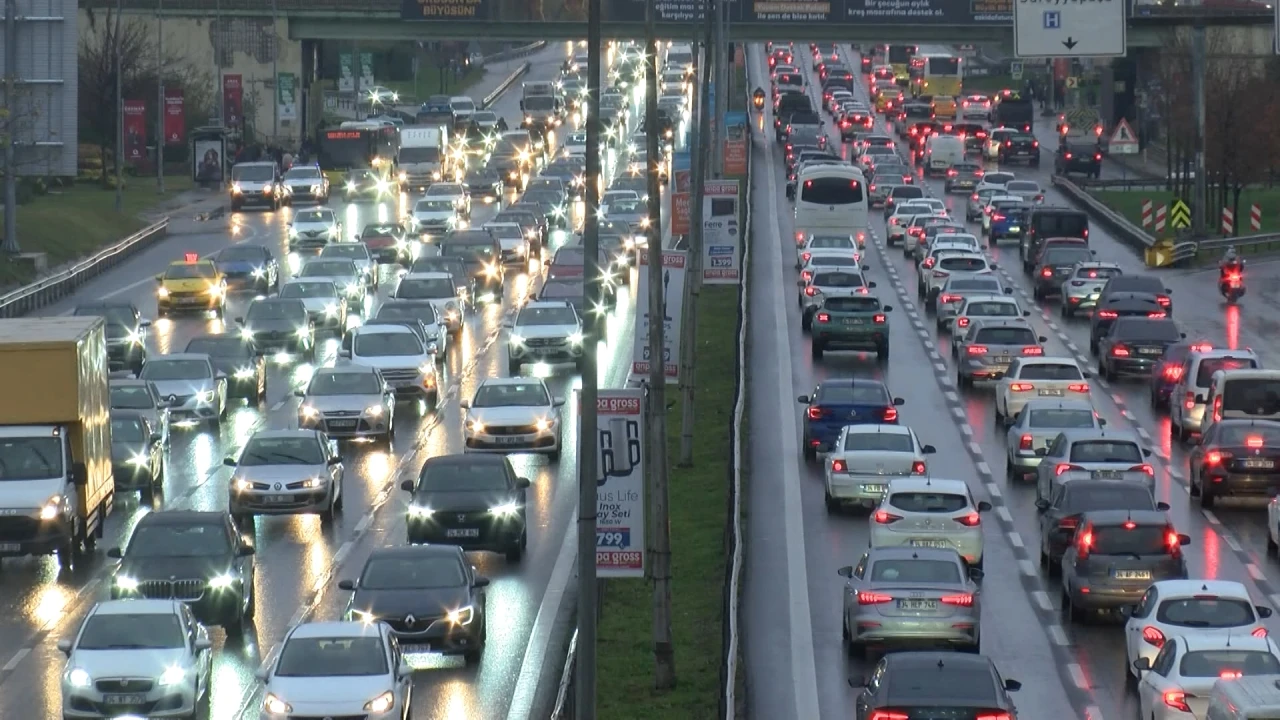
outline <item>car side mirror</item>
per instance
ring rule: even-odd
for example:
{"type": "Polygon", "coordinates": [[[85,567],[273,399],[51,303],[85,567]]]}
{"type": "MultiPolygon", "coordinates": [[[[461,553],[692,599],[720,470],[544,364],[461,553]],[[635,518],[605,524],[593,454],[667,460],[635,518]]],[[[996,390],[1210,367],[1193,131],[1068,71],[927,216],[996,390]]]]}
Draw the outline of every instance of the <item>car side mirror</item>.
{"type": "Polygon", "coordinates": [[[1185,534],[1178,534],[1178,538],[1180,546],[1187,546],[1191,544],[1191,539],[1189,535],[1185,534]]]}
{"type": "Polygon", "coordinates": [[[868,686],[869,682],[867,678],[859,678],[849,677],[847,681],[850,687],[856,689],[864,689],[868,686]]]}
{"type": "Polygon", "coordinates": [[[480,588],[487,587],[491,584],[491,580],[484,576],[478,576],[473,580],[472,587],[475,588],[480,588]]]}
{"type": "Polygon", "coordinates": [[[797,402],[804,404],[810,404],[811,400],[810,396],[806,395],[802,395],[797,397],[797,402]]]}
{"type": "Polygon", "coordinates": [[[1099,427],[1106,427],[1108,421],[1104,418],[1099,418],[1097,419],[1098,421],[1099,427]]]}
{"type": "Polygon", "coordinates": [[[1171,507],[1169,503],[1163,502],[1156,502],[1156,510],[1165,512],[1170,511],[1171,507]]]}
{"type": "Polygon", "coordinates": [[[870,268],[870,264],[865,264],[861,266],[861,267],[864,272],[869,272],[870,268]]]}
{"type": "Polygon", "coordinates": [[[464,399],[459,401],[459,407],[462,409],[470,409],[471,405],[471,401],[464,399]]]}
{"type": "Polygon", "coordinates": [[[397,668],[396,674],[398,679],[406,679],[411,677],[413,672],[412,668],[407,662],[401,662],[397,668]]]}
{"type": "Polygon", "coordinates": [[[123,555],[121,549],[117,547],[113,547],[106,551],[106,557],[116,559],[121,559],[123,555]]]}
{"type": "Polygon", "coordinates": [[[931,445],[924,445],[921,449],[922,454],[928,455],[936,453],[936,448],[931,445]]]}
{"type": "Polygon", "coordinates": [[[1038,457],[1043,457],[1047,456],[1048,452],[1048,448],[1037,448],[1035,451],[1035,455],[1040,456],[1038,457]]]}
{"type": "Polygon", "coordinates": [[[339,581],[338,585],[339,589],[349,591],[353,591],[356,589],[356,585],[355,581],[347,579],[339,581]]]}
{"type": "Polygon", "coordinates": [[[1254,607],[1259,617],[1264,619],[1269,618],[1273,615],[1273,610],[1269,607],[1259,605],[1254,607]]]}
{"type": "Polygon", "coordinates": [[[340,456],[334,456],[329,458],[327,462],[328,466],[335,466],[343,463],[343,458],[340,456]]]}
{"type": "Polygon", "coordinates": [[[414,481],[411,479],[407,479],[402,481],[400,485],[401,490],[412,493],[414,490],[414,481]]]}
{"type": "Polygon", "coordinates": [[[1043,343],[1047,343],[1048,339],[1046,336],[1038,336],[1038,341],[1043,344],[1043,343]]]}
{"type": "Polygon", "coordinates": [[[559,408],[564,406],[566,401],[565,398],[558,397],[553,399],[553,407],[559,408]]]}
{"type": "Polygon", "coordinates": [[[972,566],[967,569],[969,577],[975,581],[981,581],[985,575],[983,568],[972,566]]]}
{"type": "Polygon", "coordinates": [[[529,478],[525,477],[518,477],[515,484],[518,489],[526,489],[531,487],[531,482],[529,478]]]}
{"type": "Polygon", "coordinates": [[[161,275],[155,275],[154,277],[157,283],[159,284],[163,284],[163,276],[161,275]]]}
{"type": "MultiPolygon", "coordinates": [[[[1024,310],[1022,314],[1023,314],[1023,317],[1030,317],[1032,312],[1024,310]]],[[[1011,289],[1007,289],[1010,291],[1011,293],[1011,289]]]]}
{"type": "MultiPolygon", "coordinates": [[[[1010,287],[1005,287],[1002,292],[1006,295],[1012,295],[1014,290],[1010,287]]],[[[1025,311],[1025,315],[1030,315],[1030,313],[1025,311]]]]}
{"type": "Polygon", "coordinates": [[[152,321],[148,319],[141,319],[139,322],[139,328],[150,328],[152,324],[152,321]]]}
{"type": "Polygon", "coordinates": [[[1042,498],[1036,500],[1034,504],[1037,509],[1037,511],[1042,513],[1048,511],[1051,506],[1048,500],[1042,498]]]}
{"type": "Polygon", "coordinates": [[[1150,658],[1145,657],[1141,657],[1133,661],[1133,665],[1134,669],[1140,672],[1144,672],[1150,670],[1151,666],[1150,658]]]}
{"type": "Polygon", "coordinates": [[[1169,288],[1165,288],[1164,291],[1167,294],[1172,294],[1173,292],[1173,290],[1169,288]]]}
{"type": "Polygon", "coordinates": [[[885,305],[881,308],[883,312],[888,313],[893,311],[893,306],[889,305],[885,305]]]}
{"type": "Polygon", "coordinates": [[[234,458],[230,457],[226,457],[223,462],[224,466],[231,467],[235,467],[238,465],[238,461],[234,458]]]}
{"type": "Polygon", "coordinates": [[[1007,692],[1016,692],[1022,688],[1022,683],[1016,680],[1010,679],[1005,679],[1003,684],[1004,688],[1007,692]]]}
{"type": "Polygon", "coordinates": [[[150,438],[150,442],[154,444],[160,442],[162,439],[162,435],[159,433],[151,433],[150,438]]]}
{"type": "Polygon", "coordinates": [[[853,566],[843,566],[837,570],[837,574],[842,577],[849,578],[851,579],[853,574],[853,566]]]}
{"type": "Polygon", "coordinates": [[[989,266],[992,269],[999,269],[999,265],[996,263],[990,263],[989,266]]]}
{"type": "Polygon", "coordinates": [[[306,393],[305,390],[297,390],[295,391],[294,391],[293,395],[300,398],[305,397],[306,393]]]}
{"type": "Polygon", "coordinates": [[[217,371],[215,374],[215,378],[224,380],[228,377],[225,372],[217,371]]]}
{"type": "Polygon", "coordinates": [[[244,545],[238,550],[237,555],[240,557],[250,557],[256,555],[256,548],[251,545],[244,545]]]}
{"type": "Polygon", "coordinates": [[[242,325],[244,324],[245,320],[243,316],[238,316],[234,318],[233,317],[235,323],[242,325]]]}
{"type": "Polygon", "coordinates": [[[88,481],[87,474],[87,470],[85,464],[80,462],[72,463],[71,474],[73,484],[77,486],[86,486],[88,481]]]}
{"type": "Polygon", "coordinates": [[[992,506],[990,502],[986,501],[981,501],[977,503],[977,508],[978,512],[987,512],[992,510],[992,506]]]}
{"type": "Polygon", "coordinates": [[[340,349],[338,353],[338,357],[344,359],[350,359],[352,356],[351,350],[347,349],[340,349]]]}
{"type": "Polygon", "coordinates": [[[1091,379],[1092,377],[1092,373],[1087,371],[1082,371],[1081,374],[1084,379],[1091,379]]]}
{"type": "Polygon", "coordinates": [[[72,648],[72,639],[59,639],[57,643],[57,649],[65,655],[69,655],[72,648]]]}
{"type": "Polygon", "coordinates": [[[877,283],[874,281],[867,281],[866,286],[870,289],[874,289],[877,287],[877,283]]]}
{"type": "Polygon", "coordinates": [[[1153,451],[1149,448],[1143,448],[1142,453],[1144,457],[1150,457],[1153,451]]]}
{"type": "Polygon", "coordinates": [[[905,404],[905,400],[900,397],[894,397],[893,400],[893,406],[902,406],[905,404]]]}

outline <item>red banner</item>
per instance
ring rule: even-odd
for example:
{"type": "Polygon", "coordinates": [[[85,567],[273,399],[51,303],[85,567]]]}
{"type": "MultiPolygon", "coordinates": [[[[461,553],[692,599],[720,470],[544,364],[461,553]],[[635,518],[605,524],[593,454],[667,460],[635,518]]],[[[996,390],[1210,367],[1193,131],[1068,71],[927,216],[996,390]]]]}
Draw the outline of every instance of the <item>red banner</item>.
{"type": "Polygon", "coordinates": [[[745,177],[747,173],[747,145],[744,139],[731,137],[724,141],[723,156],[723,169],[724,175],[734,177],[745,177]]]}
{"type": "Polygon", "coordinates": [[[124,100],[123,105],[123,122],[125,162],[136,165],[146,160],[146,106],[143,100],[124,100]]]}
{"type": "Polygon", "coordinates": [[[223,118],[225,127],[233,129],[242,129],[243,117],[243,95],[242,74],[228,74],[223,76],[223,118]]]}
{"type": "Polygon", "coordinates": [[[164,92],[165,111],[164,116],[164,135],[165,143],[171,145],[177,145],[182,143],[185,132],[185,118],[184,97],[181,89],[172,89],[166,88],[164,92]]]}
{"type": "Polygon", "coordinates": [[[674,185],[671,197],[671,221],[670,232],[672,236],[691,234],[691,172],[686,170],[675,171],[674,178],[674,185]]]}

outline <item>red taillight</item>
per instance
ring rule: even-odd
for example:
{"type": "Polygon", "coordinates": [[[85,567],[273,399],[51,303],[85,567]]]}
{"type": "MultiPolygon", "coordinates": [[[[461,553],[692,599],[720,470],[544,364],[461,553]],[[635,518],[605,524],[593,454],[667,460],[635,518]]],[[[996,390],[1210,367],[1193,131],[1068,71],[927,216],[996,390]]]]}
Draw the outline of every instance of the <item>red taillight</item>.
{"type": "Polygon", "coordinates": [[[1009,389],[1013,392],[1028,392],[1034,389],[1034,385],[1030,383],[1012,383],[1009,389]]]}
{"type": "Polygon", "coordinates": [[[812,406],[808,408],[807,413],[808,418],[812,420],[817,420],[822,419],[825,415],[825,408],[818,406],[812,406]]]}
{"type": "Polygon", "coordinates": [[[1012,717],[1010,713],[1005,711],[994,711],[996,712],[985,713],[981,713],[976,716],[975,720],[1012,720],[1012,717]]]}
{"type": "Polygon", "coordinates": [[[1112,348],[1111,354],[1115,357],[1129,357],[1130,353],[1129,349],[1123,345],[1117,345],[1112,348]]]}
{"type": "Polygon", "coordinates": [[[1258,638],[1263,638],[1267,637],[1269,633],[1267,628],[1263,627],[1259,627],[1251,632],[1251,636],[1258,638]]]}
{"type": "Polygon", "coordinates": [[[1012,146],[1012,142],[1010,140],[1006,140],[1005,145],[1006,147],[1010,147],[1012,146]]]}
{"type": "Polygon", "coordinates": [[[1194,344],[1196,345],[1191,346],[1191,350],[1195,352],[1209,352],[1213,350],[1213,345],[1206,343],[1194,344]]]}
{"type": "Polygon", "coordinates": [[[917,128],[913,127],[909,129],[909,135],[914,136],[918,134],[917,128]]]}
{"type": "Polygon", "coordinates": [[[912,467],[912,474],[917,475],[924,475],[927,470],[926,464],[922,461],[914,461],[912,467]]]}
{"type": "Polygon", "coordinates": [[[897,408],[891,406],[883,409],[882,418],[883,422],[890,423],[896,422],[899,414],[897,408]]]}
{"type": "Polygon", "coordinates": [[[873,519],[880,524],[890,524],[902,519],[902,517],[883,510],[878,510],[873,514],[873,519]]]}
{"type": "Polygon", "coordinates": [[[1249,436],[1246,441],[1247,448],[1256,449],[1264,447],[1264,439],[1260,436],[1249,436]]]}
{"type": "Polygon", "coordinates": [[[1158,628],[1149,625],[1143,628],[1142,635],[1144,642],[1157,648],[1161,648],[1166,641],[1166,637],[1158,628]]]}
{"type": "Polygon", "coordinates": [[[1038,346],[1027,346],[1022,349],[1022,354],[1025,356],[1043,356],[1044,352],[1042,347],[1038,346]]]}
{"type": "Polygon", "coordinates": [[[975,135],[976,137],[980,139],[984,139],[987,137],[987,133],[984,131],[978,131],[975,135]]]}
{"type": "Polygon", "coordinates": [[[1068,472],[1077,471],[1081,470],[1083,468],[1067,463],[1060,463],[1055,466],[1054,471],[1055,476],[1060,476],[1068,472]]]}
{"type": "Polygon", "coordinates": [[[1066,153],[1065,154],[1065,159],[1069,160],[1073,157],[1072,153],[1068,152],[1066,153]]]}
{"type": "Polygon", "coordinates": [[[882,314],[876,314],[873,318],[874,324],[885,324],[887,320],[886,315],[882,314]]]}
{"type": "Polygon", "coordinates": [[[886,710],[874,710],[868,720],[909,720],[910,716],[906,713],[886,710]]]}
{"type": "Polygon", "coordinates": [[[963,298],[961,296],[948,294],[940,295],[939,302],[946,304],[957,302],[963,298]]]}
{"type": "Polygon", "coordinates": [[[1032,449],[1033,443],[1033,436],[1030,434],[1024,434],[1020,435],[1019,450],[1028,450],[1032,449]]]}
{"type": "Polygon", "coordinates": [[[1039,147],[1039,143],[1037,139],[1035,142],[1034,140],[1032,145],[1034,149],[1039,147]]]}
{"type": "Polygon", "coordinates": [[[1114,319],[1118,318],[1118,313],[1115,311],[1106,310],[1102,310],[1098,312],[1098,317],[1101,319],[1114,319]]]}
{"type": "Polygon", "coordinates": [[[954,177],[958,175],[958,171],[954,169],[949,169],[947,172],[947,176],[950,177],[954,177]]]}
{"type": "Polygon", "coordinates": [[[811,281],[813,276],[811,271],[806,270],[802,272],[802,279],[806,282],[811,281]]]}
{"type": "Polygon", "coordinates": [[[816,288],[810,286],[805,288],[805,292],[806,296],[812,297],[816,295],[816,288]]]}
{"type": "Polygon", "coordinates": [[[1067,530],[1073,530],[1078,526],[1079,520],[1079,516],[1070,516],[1060,519],[1058,526],[1060,529],[1067,530]]]}
{"type": "Polygon", "coordinates": [[[971,196],[970,200],[973,201],[978,201],[980,197],[976,193],[972,195],[971,196]]]}
{"type": "Polygon", "coordinates": [[[1221,465],[1233,457],[1231,454],[1221,451],[1214,450],[1206,453],[1204,457],[1204,461],[1206,465],[1216,466],[1221,465]]]}
{"type": "Polygon", "coordinates": [[[1074,383],[1068,385],[1068,391],[1074,392],[1085,393],[1089,392],[1090,388],[1087,383],[1074,383]]]}
{"type": "Polygon", "coordinates": [[[968,593],[952,595],[940,597],[940,602],[944,604],[963,607],[972,607],[973,603],[973,595],[968,593]]]}
{"type": "Polygon", "coordinates": [[[1044,267],[1041,272],[1042,277],[1049,278],[1053,277],[1053,269],[1049,267],[1044,267]]]}
{"type": "Polygon", "coordinates": [[[930,257],[925,259],[923,263],[923,267],[927,269],[933,267],[936,261],[934,257],[930,257]]]}
{"type": "Polygon", "coordinates": [[[803,252],[801,258],[802,256],[802,262],[808,262],[808,261],[812,256],[813,255],[809,252],[803,252]]]}
{"type": "Polygon", "coordinates": [[[1171,305],[1171,298],[1167,296],[1163,295],[1159,295],[1156,299],[1158,304],[1162,307],[1167,308],[1171,305]]]}
{"type": "Polygon", "coordinates": [[[831,468],[831,472],[836,473],[845,473],[847,470],[847,466],[844,460],[837,459],[832,461],[831,468]]]}
{"type": "Polygon", "coordinates": [[[1176,531],[1171,528],[1167,528],[1165,536],[1165,543],[1168,551],[1175,554],[1180,551],[1181,541],[1176,531]]]}
{"type": "Polygon", "coordinates": [[[817,318],[816,318],[818,322],[825,323],[830,322],[830,315],[827,313],[818,313],[817,318]]]}
{"type": "Polygon", "coordinates": [[[1095,161],[1101,161],[1102,159],[1102,157],[1100,153],[1099,154],[1095,154],[1095,161]]]}
{"type": "Polygon", "coordinates": [[[1005,218],[1005,216],[1001,214],[996,213],[992,215],[992,221],[1003,221],[1005,218]]]}
{"type": "Polygon", "coordinates": [[[970,355],[983,355],[987,354],[988,350],[987,346],[976,345],[968,346],[966,352],[970,355]]]}
{"type": "Polygon", "coordinates": [[[1083,558],[1088,556],[1094,544],[1093,532],[1087,531],[1080,535],[1079,539],[1076,545],[1078,554],[1083,558]]]}
{"type": "Polygon", "coordinates": [[[965,526],[970,527],[978,527],[981,523],[981,517],[979,513],[975,512],[973,512],[961,517],[955,518],[956,521],[965,526]]]}
{"type": "Polygon", "coordinates": [[[1166,381],[1175,382],[1181,378],[1183,370],[1182,366],[1174,365],[1166,365],[1163,371],[1163,376],[1166,381]]]}
{"type": "Polygon", "coordinates": [[[1134,472],[1142,472],[1150,477],[1154,477],[1154,469],[1152,465],[1143,463],[1129,468],[1129,471],[1134,472]]]}
{"type": "Polygon", "coordinates": [[[1167,317],[1167,313],[1159,311],[1149,312],[1147,315],[1148,318],[1153,319],[1163,319],[1167,317]]]}
{"type": "Polygon", "coordinates": [[[957,326],[963,328],[968,327],[970,323],[970,319],[967,317],[961,317],[956,320],[957,326]]]}

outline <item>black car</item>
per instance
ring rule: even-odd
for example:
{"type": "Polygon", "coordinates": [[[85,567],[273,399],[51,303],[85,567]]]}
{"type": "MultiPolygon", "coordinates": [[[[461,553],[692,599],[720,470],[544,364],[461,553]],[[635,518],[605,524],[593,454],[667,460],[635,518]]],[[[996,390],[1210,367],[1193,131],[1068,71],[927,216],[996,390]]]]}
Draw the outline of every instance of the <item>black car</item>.
{"type": "Polygon", "coordinates": [[[97,316],[103,318],[107,349],[108,370],[129,370],[136,376],[140,371],[147,358],[146,331],[151,325],[150,321],[143,318],[135,305],[127,301],[103,300],[76,305],[72,313],[76,316],[97,316]]]}
{"type": "Polygon", "coordinates": [[[231,632],[239,632],[254,615],[255,550],[236,529],[229,513],[165,510],[146,514],[140,517],[124,550],[111,547],[106,556],[120,560],[110,583],[110,599],[173,599],[186,603],[198,620],[207,625],[219,625],[231,632]]]}
{"type": "Polygon", "coordinates": [[[530,483],[527,478],[517,476],[506,455],[456,454],[432,457],[425,462],[417,480],[404,480],[400,487],[411,495],[407,519],[408,543],[435,543],[459,546],[467,550],[483,550],[504,553],[508,562],[518,562],[523,556],[527,543],[525,496],[530,483]]]}
{"type": "Polygon", "coordinates": [[[1141,484],[1123,481],[1082,478],[1061,485],[1051,499],[1038,499],[1035,504],[1039,515],[1040,565],[1055,576],[1059,572],[1062,553],[1071,544],[1083,513],[1099,510],[1168,511],[1169,505],[1155,500],[1150,489],[1141,484]]]}
{"type": "Polygon", "coordinates": [[[351,202],[363,199],[368,200],[376,200],[388,192],[389,184],[375,171],[364,169],[357,169],[348,172],[343,182],[343,193],[345,202],[351,202]]]}
{"type": "Polygon", "coordinates": [[[571,220],[565,202],[564,194],[559,191],[545,188],[541,189],[530,188],[526,191],[521,199],[521,203],[529,203],[537,205],[550,225],[559,229],[568,229],[571,220]]]}
{"type": "Polygon", "coordinates": [[[1154,296],[1148,293],[1124,292],[1101,298],[1090,318],[1090,351],[1097,356],[1102,338],[1109,334],[1111,325],[1121,317],[1147,318],[1158,319],[1167,315],[1154,296]]]}
{"type": "Polygon", "coordinates": [[[1100,148],[1096,144],[1062,143],[1055,154],[1055,173],[1066,177],[1072,173],[1082,173],[1088,177],[1096,179],[1100,176],[1102,161],[1102,154],[1100,148]]]}
{"type": "MultiPolygon", "coordinates": [[[[1269,496],[1280,489],[1280,423],[1262,420],[1224,418],[1207,427],[1198,444],[1191,448],[1189,461],[1190,473],[1190,494],[1199,496],[1202,507],[1211,508],[1218,497],[1238,495],[1269,496]]],[[[1268,535],[1268,550],[1275,551],[1275,545],[1268,535]]]]}
{"type": "Polygon", "coordinates": [[[1165,512],[1105,509],[1082,513],[1073,541],[1064,550],[1060,565],[1062,577],[1062,611],[1072,623],[1084,621],[1086,612],[1094,610],[1115,610],[1136,604],[1152,584],[1163,580],[1188,579],[1188,571],[1183,547],[1190,544],[1190,536],[1177,532],[1165,512]]]}
{"type": "Polygon", "coordinates": [[[266,298],[253,300],[244,316],[235,319],[240,324],[242,337],[251,341],[258,355],[285,353],[303,355],[311,352],[314,338],[314,328],[304,302],[298,299],[266,298]]]}
{"type": "Polygon", "coordinates": [[[189,341],[184,352],[208,355],[216,371],[223,373],[228,379],[228,397],[243,398],[252,403],[260,402],[266,398],[266,363],[251,339],[232,333],[198,335],[189,341]]]}
{"type": "Polygon", "coordinates": [[[1099,303],[1106,301],[1108,297],[1114,294],[1133,293],[1141,293],[1151,295],[1165,312],[1172,318],[1173,310],[1171,295],[1172,291],[1166,287],[1162,279],[1153,275],[1122,274],[1110,278],[1099,292],[1099,303]]]}
{"type": "Polygon", "coordinates": [[[535,257],[548,246],[552,232],[549,219],[543,215],[540,207],[535,204],[518,202],[509,206],[497,215],[492,222],[515,222],[525,229],[532,245],[531,250],[535,257]],[[528,235],[531,230],[533,235],[528,235]]]}
{"type": "Polygon", "coordinates": [[[1038,167],[1040,163],[1040,148],[1038,140],[1032,135],[1028,133],[1013,133],[1000,146],[998,153],[998,163],[1003,164],[1017,162],[1025,162],[1034,167],[1038,167]]]}
{"type": "Polygon", "coordinates": [[[505,185],[502,174],[496,168],[486,166],[470,168],[465,174],[464,182],[472,197],[496,202],[502,197],[505,185]]]}
{"type": "MultiPolygon", "coordinates": [[[[409,273],[444,272],[450,274],[456,285],[460,288],[467,288],[471,284],[466,264],[462,257],[454,256],[423,256],[415,259],[409,273]]],[[[394,302],[403,302],[396,299],[394,302]]]]}
{"type": "Polygon", "coordinates": [[[461,258],[466,266],[470,296],[475,301],[483,301],[486,297],[491,301],[497,301],[504,295],[505,267],[501,260],[501,248],[497,240],[485,230],[452,231],[442,239],[440,245],[441,256],[461,258]]]}
{"type": "Polygon", "coordinates": [[[1168,347],[1186,338],[1172,319],[1163,317],[1120,317],[1114,320],[1107,334],[1100,339],[1098,344],[1099,376],[1105,379],[1113,379],[1122,375],[1150,375],[1168,347]]]}
{"type": "Polygon", "coordinates": [[[439,652],[446,654],[462,654],[468,664],[478,663],[483,653],[486,633],[485,589],[490,583],[488,578],[478,575],[460,547],[448,545],[419,545],[404,547],[383,547],[373,550],[365,562],[358,580],[340,580],[339,588],[353,593],[347,605],[346,618],[350,620],[387,622],[405,653],[439,652]]]}
{"type": "Polygon", "coordinates": [[[1076,264],[1093,261],[1093,251],[1084,243],[1071,243],[1050,245],[1036,258],[1032,273],[1033,293],[1035,299],[1040,300],[1061,294],[1062,285],[1070,276],[1076,264]]]}
{"type": "Polygon", "coordinates": [[[134,411],[112,410],[110,414],[112,470],[116,493],[138,491],[143,502],[149,502],[156,492],[163,485],[164,473],[163,457],[164,453],[163,438],[158,428],[153,428],[150,419],[144,414],[134,411]]]}
{"type": "Polygon", "coordinates": [[[1015,718],[1016,709],[1009,695],[1022,687],[1016,680],[1002,678],[991,659],[985,656],[965,653],[928,651],[894,653],[884,656],[861,683],[850,678],[850,684],[861,689],[856,700],[856,720],[895,720],[899,717],[1015,718]],[[937,715],[940,709],[946,709],[946,715],[937,715]]]}
{"type": "Polygon", "coordinates": [[[241,244],[228,247],[215,254],[212,259],[215,265],[222,274],[229,290],[250,290],[263,294],[278,289],[280,280],[279,267],[277,260],[268,248],[258,245],[241,244]]]}

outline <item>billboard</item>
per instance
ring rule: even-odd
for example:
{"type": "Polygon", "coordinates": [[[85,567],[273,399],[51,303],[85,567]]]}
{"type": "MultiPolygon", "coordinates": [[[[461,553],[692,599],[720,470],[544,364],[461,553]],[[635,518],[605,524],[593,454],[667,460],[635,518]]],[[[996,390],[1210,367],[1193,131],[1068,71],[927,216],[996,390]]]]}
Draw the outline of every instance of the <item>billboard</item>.
{"type": "Polygon", "coordinates": [[[182,89],[164,88],[164,100],[165,104],[163,126],[164,141],[166,145],[181,145],[185,134],[185,101],[182,89]]]}
{"type": "MultiPolygon", "coordinates": [[[[965,26],[982,25],[1008,25],[1012,23],[1012,0],[737,0],[729,3],[728,22],[765,25],[812,24],[904,25],[927,24],[965,26]]],[[[398,0],[403,20],[416,21],[571,22],[586,22],[586,2],[582,0],[398,0]]],[[[692,23],[703,17],[703,3],[692,0],[653,0],[658,23],[692,23]]],[[[604,22],[623,22],[644,23],[645,0],[603,0],[602,14],[604,22]]]]}
{"type": "Polygon", "coordinates": [[[645,527],[645,432],[644,391],[640,389],[599,389],[597,399],[598,467],[599,477],[597,481],[596,567],[598,578],[640,577],[644,577],[645,527]]]}
{"type": "Polygon", "coordinates": [[[146,106],[143,100],[123,100],[123,122],[125,162],[136,167],[146,159],[147,149],[146,116],[146,106]]]}
{"type": "Polygon", "coordinates": [[[223,98],[224,126],[233,129],[242,129],[243,115],[243,91],[242,74],[224,74],[222,84],[223,98]]]}
{"type": "MultiPolygon", "coordinates": [[[[688,252],[683,250],[662,250],[661,291],[664,304],[664,338],[663,353],[664,373],[669,385],[679,381],[679,364],[683,314],[683,302],[688,263],[688,252]]],[[[638,376],[647,376],[650,370],[649,323],[649,303],[644,299],[637,307],[633,349],[632,374],[638,376]]],[[[639,252],[639,259],[637,288],[634,297],[647,299],[649,295],[649,252],[639,252]]]]}
{"type": "Polygon", "coordinates": [[[702,283],[709,285],[733,285],[741,282],[742,230],[739,225],[739,180],[706,180],[704,186],[703,198],[702,283]]]}
{"type": "Polygon", "coordinates": [[[73,0],[50,0],[41,3],[17,2],[19,28],[16,34],[16,48],[7,48],[4,33],[0,33],[0,77],[13,77],[13,94],[7,93],[4,84],[0,84],[0,107],[7,112],[6,131],[13,136],[15,171],[18,176],[68,177],[77,175],[79,18],[78,4],[73,0]],[[15,67],[6,67],[6,58],[16,57],[15,67]]]}

